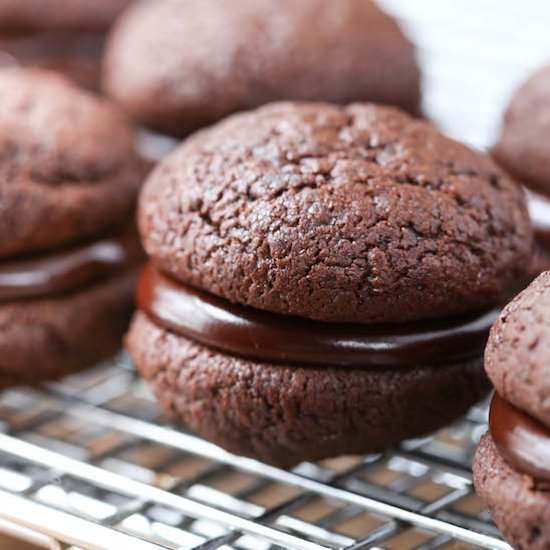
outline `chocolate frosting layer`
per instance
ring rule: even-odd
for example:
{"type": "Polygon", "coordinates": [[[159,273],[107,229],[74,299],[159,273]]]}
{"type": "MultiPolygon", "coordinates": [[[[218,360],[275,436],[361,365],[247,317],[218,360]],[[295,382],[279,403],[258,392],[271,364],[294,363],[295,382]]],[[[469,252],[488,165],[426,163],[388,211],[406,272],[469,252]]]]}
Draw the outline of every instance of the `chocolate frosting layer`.
{"type": "Polygon", "coordinates": [[[142,274],[138,287],[138,306],[162,327],[208,346],[236,355],[264,361],[340,366],[377,367],[403,367],[423,365],[445,365],[481,355],[488,336],[489,329],[498,314],[497,309],[477,315],[455,319],[396,324],[375,325],[338,323],[326,323],[270,313],[231,303],[223,299],[174,281],[149,264],[142,274]]]}
{"type": "Polygon", "coordinates": [[[62,294],[107,278],[123,271],[136,264],[140,261],[142,254],[135,230],[131,228],[92,242],[42,255],[0,263],[0,302],[33,299],[62,294]]]}
{"type": "Polygon", "coordinates": [[[519,471],[532,476],[539,480],[550,481],[550,429],[541,423],[515,407],[495,393],[492,399],[489,422],[490,433],[503,458],[519,471]]]}

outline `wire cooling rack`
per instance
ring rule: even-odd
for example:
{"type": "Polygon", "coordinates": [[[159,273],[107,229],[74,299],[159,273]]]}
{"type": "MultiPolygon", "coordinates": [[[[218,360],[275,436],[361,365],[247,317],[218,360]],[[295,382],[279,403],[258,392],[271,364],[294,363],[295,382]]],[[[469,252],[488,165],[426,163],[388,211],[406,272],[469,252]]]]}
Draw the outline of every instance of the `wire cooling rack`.
{"type": "Polygon", "coordinates": [[[290,548],[302,550],[380,548],[391,550],[419,549],[507,548],[472,491],[470,460],[480,435],[484,432],[485,408],[474,408],[467,417],[434,436],[407,442],[391,453],[359,457],[343,457],[314,464],[305,463],[289,472],[231,454],[190,434],[172,430],[159,415],[153,397],[122,356],[116,361],[39,390],[7,390],[0,399],[0,519],[0,527],[48,548],[65,548],[65,544],[82,548],[115,549],[266,549],[290,548]]]}
{"type": "MultiPolygon", "coordinates": [[[[480,405],[456,423],[430,437],[407,442],[389,453],[359,457],[343,457],[314,464],[304,463],[290,472],[231,454],[192,435],[172,429],[159,414],[152,396],[123,356],[87,372],[40,389],[14,389],[0,394],[0,531],[39,547],[57,549],[145,550],[150,549],[237,549],[241,550],[314,549],[458,550],[476,548],[509,549],[473,492],[470,465],[477,441],[485,430],[486,406],[480,405]]],[[[550,57],[550,36],[547,32],[550,8],[546,0],[524,0],[521,4],[496,0],[461,1],[451,0],[379,0],[388,11],[396,15],[417,46],[424,75],[425,112],[446,132],[481,148],[493,143],[502,111],[513,89],[530,71],[550,57]]]]}

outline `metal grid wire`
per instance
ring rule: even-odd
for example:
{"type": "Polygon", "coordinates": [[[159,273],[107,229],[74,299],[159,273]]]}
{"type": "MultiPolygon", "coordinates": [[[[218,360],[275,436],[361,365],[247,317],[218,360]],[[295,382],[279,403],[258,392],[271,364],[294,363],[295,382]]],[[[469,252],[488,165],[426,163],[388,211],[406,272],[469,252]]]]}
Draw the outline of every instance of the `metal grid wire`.
{"type": "Polygon", "coordinates": [[[0,518],[51,536],[40,541],[47,548],[64,548],[60,542],[83,548],[120,549],[187,548],[202,549],[264,549],[293,548],[302,550],[380,548],[391,550],[420,549],[507,548],[472,491],[470,463],[476,442],[484,431],[485,409],[475,407],[467,417],[432,437],[407,442],[393,452],[363,457],[341,457],[316,464],[306,463],[289,472],[234,455],[189,434],[172,430],[160,417],[153,398],[122,356],[119,360],[38,390],[9,390],[0,398],[0,503],[0,518]]]}
{"type": "MultiPolygon", "coordinates": [[[[58,549],[72,548],[130,550],[162,548],[225,549],[360,549],[415,550],[487,548],[508,549],[472,489],[470,463],[477,441],[485,429],[486,407],[476,407],[463,419],[430,437],[405,443],[389,453],[362,457],[343,457],[315,464],[305,463],[289,472],[229,453],[194,436],[172,429],[161,417],[149,392],[123,357],[45,388],[9,390],[0,395],[0,530],[45,548],[58,549]]],[[[469,2],[450,0],[379,0],[384,7],[398,18],[417,45],[424,73],[425,111],[445,132],[483,148],[494,140],[503,106],[517,83],[550,55],[550,36],[547,32],[550,6],[545,0],[525,0],[521,3],[484,0],[469,2]]]]}

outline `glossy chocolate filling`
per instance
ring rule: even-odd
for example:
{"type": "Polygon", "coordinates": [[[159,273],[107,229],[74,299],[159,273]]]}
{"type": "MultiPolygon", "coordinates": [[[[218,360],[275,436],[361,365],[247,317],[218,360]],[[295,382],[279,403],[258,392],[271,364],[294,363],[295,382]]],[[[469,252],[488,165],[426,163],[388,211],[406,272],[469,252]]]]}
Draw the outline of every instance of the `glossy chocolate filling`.
{"type": "Polygon", "coordinates": [[[99,239],[99,240],[38,256],[0,262],[0,302],[42,298],[66,293],[121,273],[139,262],[141,253],[135,231],[132,229],[99,239]]]}
{"type": "Polygon", "coordinates": [[[151,319],[164,328],[177,334],[230,354],[258,360],[299,364],[368,367],[393,367],[442,366],[481,356],[490,327],[498,314],[498,310],[461,318],[400,324],[368,325],[345,323],[328,323],[275,314],[236,304],[172,280],[149,264],[142,274],[138,287],[138,305],[151,319]]]}
{"type": "Polygon", "coordinates": [[[544,481],[550,481],[550,429],[537,420],[512,405],[495,393],[492,399],[489,422],[490,433],[503,458],[519,471],[532,476],[536,479],[544,481]]]}

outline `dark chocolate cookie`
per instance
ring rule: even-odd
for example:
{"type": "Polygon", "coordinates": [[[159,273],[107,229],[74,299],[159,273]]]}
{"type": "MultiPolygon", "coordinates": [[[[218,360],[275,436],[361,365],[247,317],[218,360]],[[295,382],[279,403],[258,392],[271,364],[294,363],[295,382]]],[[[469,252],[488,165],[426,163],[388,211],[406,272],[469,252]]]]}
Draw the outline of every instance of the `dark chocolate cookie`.
{"type": "Polygon", "coordinates": [[[136,152],[134,130],[117,108],[106,101],[78,89],[62,77],[40,70],[4,69],[0,76],[0,387],[16,384],[35,383],[81,369],[109,356],[118,349],[133,306],[133,290],[137,269],[143,257],[134,221],[136,195],[145,174],[145,165],[136,152]]]}
{"type": "Polygon", "coordinates": [[[80,370],[116,352],[121,346],[121,336],[127,327],[134,305],[133,299],[136,271],[132,271],[60,297],[44,298],[37,300],[0,303],[0,388],[23,384],[35,384],[80,370]]]}
{"type": "Polygon", "coordinates": [[[485,368],[496,389],[491,404],[489,419],[489,432],[481,442],[474,461],[474,480],[477,491],[487,504],[497,525],[514,547],[520,550],[547,550],[550,546],[550,339],[550,272],[545,272],[505,307],[492,327],[485,355],[485,368]]]}
{"type": "Polygon", "coordinates": [[[485,368],[499,395],[517,407],[550,426],[550,370],[549,366],[550,350],[550,272],[544,272],[531,285],[508,304],[492,328],[485,355],[485,368]]]}
{"type": "Polygon", "coordinates": [[[152,2],[140,2],[122,16],[111,36],[106,59],[104,81],[106,90],[138,120],[160,131],[180,136],[234,112],[277,100],[321,100],[344,104],[353,101],[371,101],[399,106],[413,113],[418,113],[420,98],[419,75],[413,48],[394,21],[369,0],[348,0],[344,2],[320,0],[241,0],[228,2],[224,0],[156,0],[152,2]]]}
{"type": "Polygon", "coordinates": [[[453,315],[482,309],[497,303],[525,269],[531,245],[531,230],[523,192],[487,157],[441,135],[431,125],[393,109],[369,104],[343,107],[312,103],[278,103],[235,116],[195,135],[156,168],[146,185],[139,205],[139,223],[146,250],[156,264],[181,281],[233,301],[269,311],[327,321],[396,322],[453,315]]]}
{"type": "Polygon", "coordinates": [[[484,395],[488,384],[481,365],[486,338],[503,296],[524,278],[531,246],[531,230],[523,192],[484,155],[443,137],[432,126],[389,107],[364,104],[340,107],[324,103],[278,103],[232,117],[195,135],[157,165],[146,184],[138,206],[140,231],[151,262],[139,279],[137,313],[125,342],[139,372],[150,382],[165,412],[202,435],[233,451],[283,466],[342,454],[379,451],[406,438],[420,436],[451,421],[484,395]]]}
{"type": "Polygon", "coordinates": [[[515,94],[505,115],[501,136],[493,151],[494,156],[501,165],[527,187],[546,195],[550,195],[550,156],[548,152],[548,144],[550,140],[550,66],[546,66],[534,74],[515,94]]]}
{"type": "Polygon", "coordinates": [[[78,89],[60,76],[39,70],[7,69],[0,72],[0,258],[55,247],[96,235],[124,222],[132,215],[137,194],[145,169],[134,148],[134,135],[131,127],[118,110],[107,102],[78,89]]]}
{"type": "Polygon", "coordinates": [[[466,411],[469,406],[487,392],[488,384],[481,368],[481,357],[446,367],[416,367],[407,369],[315,367],[274,364],[237,358],[207,348],[157,326],[144,313],[137,313],[127,340],[127,345],[141,374],[152,386],[165,411],[203,436],[236,453],[247,455],[281,466],[289,466],[304,460],[313,460],[341,454],[380,451],[408,437],[422,435],[450,421],[466,411]]]}
{"type": "Polygon", "coordinates": [[[508,540],[516,550],[548,550],[550,546],[550,484],[539,483],[531,477],[518,472],[503,459],[489,434],[480,441],[473,466],[475,489],[487,504],[496,523],[508,540]]]}

